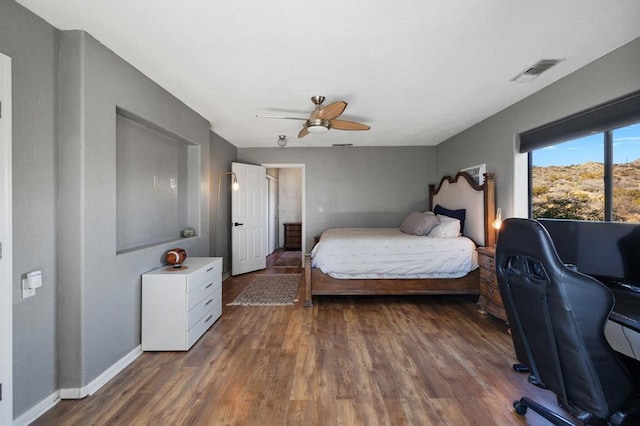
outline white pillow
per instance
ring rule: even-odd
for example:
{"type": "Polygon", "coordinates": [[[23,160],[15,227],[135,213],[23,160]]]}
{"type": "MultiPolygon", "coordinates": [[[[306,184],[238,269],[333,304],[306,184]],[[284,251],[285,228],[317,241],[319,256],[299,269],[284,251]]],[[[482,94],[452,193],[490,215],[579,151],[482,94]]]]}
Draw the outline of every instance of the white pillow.
{"type": "Polygon", "coordinates": [[[400,228],[402,232],[412,235],[422,236],[427,234],[429,232],[438,224],[438,220],[435,215],[427,213],[411,212],[403,222],[400,228]]]}
{"type": "Polygon", "coordinates": [[[460,234],[460,220],[452,218],[442,215],[436,215],[440,223],[431,230],[427,235],[428,237],[445,238],[449,238],[458,237],[460,234]]]}

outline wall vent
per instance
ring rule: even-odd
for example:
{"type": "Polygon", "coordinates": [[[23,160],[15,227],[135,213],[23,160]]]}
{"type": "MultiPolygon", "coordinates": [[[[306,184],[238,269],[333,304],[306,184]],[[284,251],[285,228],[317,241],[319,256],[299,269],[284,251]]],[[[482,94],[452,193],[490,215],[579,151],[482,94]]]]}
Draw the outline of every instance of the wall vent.
{"type": "Polygon", "coordinates": [[[524,71],[519,74],[515,77],[510,80],[512,81],[522,83],[531,81],[550,68],[559,63],[563,59],[544,59],[539,61],[524,71]]]}

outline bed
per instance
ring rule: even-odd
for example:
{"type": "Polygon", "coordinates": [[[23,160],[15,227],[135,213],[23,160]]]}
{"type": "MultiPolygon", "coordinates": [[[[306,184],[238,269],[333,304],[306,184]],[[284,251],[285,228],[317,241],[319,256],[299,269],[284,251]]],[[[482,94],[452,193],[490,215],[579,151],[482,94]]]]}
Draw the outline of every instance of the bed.
{"type": "MultiPolygon", "coordinates": [[[[460,240],[462,245],[471,243],[474,256],[476,246],[495,245],[496,234],[491,225],[495,218],[495,179],[493,173],[486,173],[484,184],[478,185],[467,173],[461,172],[454,177],[444,176],[438,185],[429,185],[429,211],[439,205],[450,210],[464,209],[466,213],[462,233],[465,238],[435,238],[405,235],[396,228],[347,228],[331,229],[324,232],[312,252],[304,254],[305,292],[304,306],[313,306],[313,296],[324,295],[411,295],[460,294],[479,295],[479,271],[477,264],[467,265],[468,272],[455,271],[443,273],[423,267],[415,258],[407,258],[405,254],[419,250],[419,245],[426,244],[433,253],[439,249],[433,247],[437,240],[447,246],[441,250],[459,250],[452,246],[452,240],[460,240]],[[350,265],[339,261],[342,265],[333,269],[318,255],[323,252],[337,260],[348,256],[356,262],[350,265]],[[373,248],[375,242],[380,248],[372,255],[359,255],[373,248]],[[402,246],[403,256],[398,255],[398,243],[402,246]],[[389,239],[384,242],[376,241],[385,237],[389,239]],[[395,265],[394,260],[407,265],[395,265]],[[385,269],[378,269],[377,265],[383,265],[385,269]],[[321,270],[329,268],[328,273],[321,270]]],[[[447,262],[448,257],[445,253],[443,262],[447,262]]]]}

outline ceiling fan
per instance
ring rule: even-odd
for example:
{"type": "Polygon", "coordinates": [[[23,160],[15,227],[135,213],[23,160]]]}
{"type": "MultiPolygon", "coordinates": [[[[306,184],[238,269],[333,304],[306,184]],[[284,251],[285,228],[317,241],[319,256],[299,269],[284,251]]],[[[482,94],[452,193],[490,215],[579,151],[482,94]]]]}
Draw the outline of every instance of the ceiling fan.
{"type": "Polygon", "coordinates": [[[274,116],[256,116],[258,117],[267,118],[288,119],[305,120],[303,127],[299,133],[297,138],[301,138],[310,133],[318,134],[326,132],[331,129],[346,130],[369,130],[370,126],[352,121],[342,120],[336,120],[344,111],[348,104],[343,101],[338,101],[323,107],[322,104],[325,100],[325,96],[312,96],[311,101],[316,105],[309,118],[288,117],[274,116]]]}

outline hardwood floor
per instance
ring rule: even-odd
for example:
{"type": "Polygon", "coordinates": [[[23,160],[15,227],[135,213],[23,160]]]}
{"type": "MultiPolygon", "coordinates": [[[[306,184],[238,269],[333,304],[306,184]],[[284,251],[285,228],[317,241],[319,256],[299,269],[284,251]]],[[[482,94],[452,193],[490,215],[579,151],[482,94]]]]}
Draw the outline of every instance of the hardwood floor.
{"type": "Polygon", "coordinates": [[[264,271],[231,278],[223,282],[223,315],[189,352],[146,352],[97,392],[82,400],[64,400],[36,421],[36,425],[347,425],[541,425],[547,423],[530,410],[525,419],[512,411],[512,400],[527,395],[555,408],[555,396],[528,383],[526,375],[514,372],[511,367],[514,359],[511,339],[503,322],[480,313],[472,298],[444,296],[394,297],[316,297],[312,308],[302,307],[302,284],[296,306],[268,307],[226,306],[246,287],[256,273],[301,273],[301,268],[268,268],[264,271]]]}

